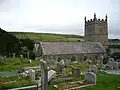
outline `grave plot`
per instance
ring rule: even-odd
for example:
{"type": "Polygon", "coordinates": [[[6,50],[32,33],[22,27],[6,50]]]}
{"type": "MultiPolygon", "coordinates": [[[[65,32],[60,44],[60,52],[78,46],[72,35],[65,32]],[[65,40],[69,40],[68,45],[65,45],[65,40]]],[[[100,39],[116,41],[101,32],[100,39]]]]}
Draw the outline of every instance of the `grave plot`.
{"type": "Polygon", "coordinates": [[[84,87],[88,86],[92,86],[96,84],[89,83],[85,81],[82,82],[78,81],[76,82],[72,82],[59,84],[58,85],[54,85],[55,87],[61,89],[59,90],[64,90],[75,89],[84,87]]]}
{"type": "Polygon", "coordinates": [[[83,87],[96,85],[96,74],[95,74],[91,72],[87,72],[85,75],[85,80],[83,81],[70,82],[66,83],[61,83],[53,86],[61,90],[66,90],[73,89],[82,88],[83,87]]]}

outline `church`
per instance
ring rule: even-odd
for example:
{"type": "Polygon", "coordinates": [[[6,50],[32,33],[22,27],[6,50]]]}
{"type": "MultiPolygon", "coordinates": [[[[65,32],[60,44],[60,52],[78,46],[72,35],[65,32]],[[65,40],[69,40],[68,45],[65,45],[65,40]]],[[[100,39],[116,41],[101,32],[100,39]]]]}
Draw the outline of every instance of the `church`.
{"type": "Polygon", "coordinates": [[[101,56],[105,56],[106,55],[106,51],[105,48],[107,48],[108,38],[108,29],[107,18],[107,14],[105,18],[106,19],[98,19],[96,18],[96,14],[94,14],[94,18],[87,21],[85,16],[85,28],[84,37],[84,41],[80,42],[39,42],[35,43],[35,45],[33,51],[35,53],[35,57],[38,58],[42,58],[46,61],[51,62],[51,64],[56,64],[58,60],[62,59],[66,59],[70,61],[68,62],[76,61],[81,62],[85,61],[85,59],[86,57],[93,61],[98,60],[101,56]]]}

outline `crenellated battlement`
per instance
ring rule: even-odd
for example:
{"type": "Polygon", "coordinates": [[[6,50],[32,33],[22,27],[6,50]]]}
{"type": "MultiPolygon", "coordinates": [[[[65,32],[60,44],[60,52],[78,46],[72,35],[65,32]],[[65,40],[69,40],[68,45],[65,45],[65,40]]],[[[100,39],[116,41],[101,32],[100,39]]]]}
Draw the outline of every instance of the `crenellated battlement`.
{"type": "Polygon", "coordinates": [[[108,41],[108,25],[107,20],[107,16],[106,14],[105,18],[101,19],[96,17],[96,14],[94,14],[94,18],[93,19],[89,19],[87,20],[85,16],[84,20],[85,18],[85,32],[84,33],[85,37],[85,41],[87,41],[90,42],[88,41],[93,42],[99,42],[104,45],[106,45],[106,44],[108,41]]]}
{"type": "Polygon", "coordinates": [[[96,18],[96,14],[94,14],[94,18],[89,20],[86,20],[86,16],[85,19],[85,24],[93,24],[94,23],[103,24],[107,23],[107,14],[105,18],[106,19],[98,19],[96,18]]]}

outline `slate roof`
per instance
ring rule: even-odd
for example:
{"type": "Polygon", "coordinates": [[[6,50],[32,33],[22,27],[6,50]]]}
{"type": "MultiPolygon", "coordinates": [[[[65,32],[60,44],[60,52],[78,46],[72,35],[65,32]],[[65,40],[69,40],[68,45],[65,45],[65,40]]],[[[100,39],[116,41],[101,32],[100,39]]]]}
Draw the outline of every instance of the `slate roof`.
{"type": "Polygon", "coordinates": [[[92,53],[105,53],[106,52],[103,46],[98,42],[40,42],[40,45],[42,49],[44,55],[56,55],[71,54],[77,54],[92,53]]]}

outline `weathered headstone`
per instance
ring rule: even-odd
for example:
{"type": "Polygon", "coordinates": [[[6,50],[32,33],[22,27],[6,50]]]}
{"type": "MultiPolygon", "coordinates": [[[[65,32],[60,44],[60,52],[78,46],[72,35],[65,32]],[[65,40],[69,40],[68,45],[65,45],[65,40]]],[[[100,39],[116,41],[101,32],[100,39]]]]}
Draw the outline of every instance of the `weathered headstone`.
{"type": "Polygon", "coordinates": [[[90,73],[91,72],[95,72],[94,73],[97,71],[97,67],[93,65],[92,64],[89,68],[90,73]]]}
{"type": "Polygon", "coordinates": [[[61,59],[59,63],[58,61],[58,65],[60,69],[60,72],[64,73],[63,72],[63,68],[65,68],[65,63],[63,59],[62,60],[61,59]]]}
{"type": "Polygon", "coordinates": [[[35,52],[37,52],[39,45],[40,44],[36,44],[34,45],[35,49],[35,52]]]}
{"type": "Polygon", "coordinates": [[[35,70],[31,69],[29,71],[29,75],[32,81],[36,80],[35,79],[35,70]]]}
{"type": "Polygon", "coordinates": [[[51,70],[49,71],[48,72],[48,82],[52,79],[56,77],[56,71],[52,70],[51,70]]]}
{"type": "Polygon", "coordinates": [[[24,69],[23,68],[23,62],[22,61],[23,57],[24,56],[20,55],[20,70],[24,69]]]}
{"type": "Polygon", "coordinates": [[[118,69],[118,62],[112,62],[111,64],[114,69],[118,69]]]}
{"type": "Polygon", "coordinates": [[[4,62],[4,58],[1,54],[0,57],[0,62],[4,62]]]}
{"type": "Polygon", "coordinates": [[[13,58],[15,58],[15,53],[13,53],[13,58]]]}
{"type": "Polygon", "coordinates": [[[108,60],[108,64],[110,64],[114,62],[115,62],[114,58],[109,58],[108,60]]]}
{"type": "Polygon", "coordinates": [[[29,52],[27,52],[27,59],[29,59],[29,52]]]}
{"type": "Polygon", "coordinates": [[[115,62],[114,58],[109,58],[108,61],[108,65],[113,68],[118,69],[119,63],[117,62],[115,62]]]}
{"type": "Polygon", "coordinates": [[[120,59],[117,59],[116,61],[118,64],[119,67],[120,65],[120,59]]]}
{"type": "Polygon", "coordinates": [[[40,65],[41,63],[41,90],[48,90],[48,74],[47,65],[45,61],[41,60],[40,65]]]}
{"type": "Polygon", "coordinates": [[[15,57],[15,53],[12,53],[12,58],[13,56],[12,61],[13,61],[15,57]]]}
{"type": "Polygon", "coordinates": [[[63,73],[65,76],[66,72],[66,68],[63,68],[62,74],[63,73]]]}
{"type": "Polygon", "coordinates": [[[96,84],[96,74],[95,74],[91,72],[87,72],[85,75],[85,81],[87,81],[87,82],[92,84],[96,84]]]}
{"type": "Polygon", "coordinates": [[[72,75],[78,77],[80,77],[81,74],[80,69],[72,67],[72,75]]]}

